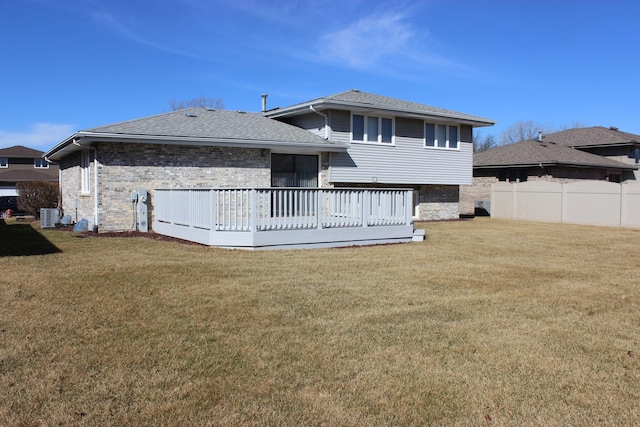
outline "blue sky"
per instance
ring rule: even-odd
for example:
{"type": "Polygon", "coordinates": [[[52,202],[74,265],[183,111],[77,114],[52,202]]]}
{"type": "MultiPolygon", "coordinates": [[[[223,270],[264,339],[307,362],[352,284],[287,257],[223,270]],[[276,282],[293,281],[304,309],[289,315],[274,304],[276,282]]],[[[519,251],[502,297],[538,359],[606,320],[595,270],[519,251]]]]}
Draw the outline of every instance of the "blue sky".
{"type": "Polygon", "coordinates": [[[481,130],[498,136],[509,124],[530,120],[551,126],[569,126],[576,122],[589,126],[616,126],[625,132],[640,133],[640,1],[550,1],[462,1],[285,0],[281,1],[235,0],[0,0],[0,147],[23,145],[45,151],[78,130],[170,111],[169,99],[186,100],[201,96],[223,99],[228,110],[260,111],[262,93],[269,93],[268,107],[285,106],[350,89],[357,89],[481,116],[498,121],[497,126],[481,130]]]}

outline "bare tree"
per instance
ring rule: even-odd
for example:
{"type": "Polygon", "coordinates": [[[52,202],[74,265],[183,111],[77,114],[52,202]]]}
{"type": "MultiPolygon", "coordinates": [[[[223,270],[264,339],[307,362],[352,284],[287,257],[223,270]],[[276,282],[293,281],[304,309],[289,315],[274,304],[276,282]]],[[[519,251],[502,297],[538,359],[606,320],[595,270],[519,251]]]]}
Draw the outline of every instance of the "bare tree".
{"type": "Polygon", "coordinates": [[[187,108],[198,107],[212,109],[225,109],[224,101],[220,98],[213,98],[209,97],[202,95],[204,96],[197,97],[190,100],[179,100],[172,99],[168,102],[173,111],[187,108]]]}
{"type": "Polygon", "coordinates": [[[480,132],[474,132],[472,142],[473,140],[473,152],[479,152],[484,151],[497,146],[496,138],[494,134],[489,134],[485,135],[480,132]]]}
{"type": "Polygon", "coordinates": [[[570,125],[553,126],[532,121],[523,121],[514,123],[503,131],[500,136],[499,144],[502,145],[528,140],[533,140],[537,139],[540,131],[544,135],[569,129],[585,127],[588,126],[582,122],[576,120],[570,125]]]}
{"type": "Polygon", "coordinates": [[[531,121],[521,121],[515,123],[504,130],[500,136],[500,145],[509,144],[529,140],[533,140],[537,138],[540,131],[544,134],[553,132],[552,127],[531,121]]]}

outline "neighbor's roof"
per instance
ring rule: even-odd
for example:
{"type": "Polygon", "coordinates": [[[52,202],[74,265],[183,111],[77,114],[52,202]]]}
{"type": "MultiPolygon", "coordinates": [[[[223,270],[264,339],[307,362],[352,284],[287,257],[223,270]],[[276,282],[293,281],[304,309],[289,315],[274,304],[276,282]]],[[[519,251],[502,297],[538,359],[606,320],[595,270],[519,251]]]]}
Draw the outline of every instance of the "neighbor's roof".
{"type": "Polygon", "coordinates": [[[607,128],[600,126],[594,127],[576,128],[545,135],[542,140],[573,147],[585,148],[590,147],[601,147],[623,145],[631,145],[640,144],[640,135],[623,132],[614,127],[607,128]]]}
{"type": "Polygon", "coordinates": [[[477,116],[418,103],[359,91],[354,89],[286,107],[273,109],[263,113],[268,117],[274,118],[299,115],[309,112],[312,105],[315,110],[334,109],[347,109],[358,111],[386,112],[401,116],[421,118],[453,119],[476,126],[489,126],[494,125],[495,121],[477,116]]]}
{"type": "Polygon", "coordinates": [[[557,166],[562,165],[566,166],[634,170],[638,169],[637,167],[604,157],[582,151],[563,145],[544,141],[540,142],[531,140],[500,146],[474,154],[474,168],[479,169],[538,166],[557,166]]]}
{"type": "Polygon", "coordinates": [[[191,108],[94,128],[78,132],[48,151],[46,157],[56,160],[79,148],[76,144],[87,145],[94,141],[121,142],[138,142],[185,145],[234,146],[257,148],[285,149],[290,148],[324,151],[345,151],[348,144],[329,141],[303,129],[264,117],[262,114],[237,111],[213,110],[202,108],[191,108]]]}
{"type": "Polygon", "coordinates": [[[26,147],[20,145],[16,145],[11,147],[0,149],[0,157],[23,158],[40,158],[43,156],[44,152],[26,147]]]}

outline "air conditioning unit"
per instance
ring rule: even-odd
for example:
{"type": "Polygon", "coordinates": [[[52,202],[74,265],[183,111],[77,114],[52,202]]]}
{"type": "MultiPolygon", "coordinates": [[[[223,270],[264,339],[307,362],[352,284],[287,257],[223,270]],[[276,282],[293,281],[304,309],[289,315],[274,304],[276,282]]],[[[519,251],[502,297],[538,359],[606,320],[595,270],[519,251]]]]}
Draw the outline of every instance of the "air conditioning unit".
{"type": "Polygon", "coordinates": [[[41,228],[55,228],[56,224],[60,223],[60,210],[56,208],[42,208],[40,211],[41,228]]]}

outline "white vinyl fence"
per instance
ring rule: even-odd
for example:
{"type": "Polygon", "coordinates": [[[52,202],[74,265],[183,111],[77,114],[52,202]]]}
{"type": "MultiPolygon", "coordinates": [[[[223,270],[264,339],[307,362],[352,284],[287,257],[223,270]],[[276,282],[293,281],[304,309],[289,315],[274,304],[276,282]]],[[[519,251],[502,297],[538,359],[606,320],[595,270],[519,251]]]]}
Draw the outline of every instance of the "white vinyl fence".
{"type": "Polygon", "coordinates": [[[522,183],[496,183],[492,185],[491,196],[491,217],[495,218],[516,219],[565,223],[625,227],[640,227],[640,183],[613,183],[601,181],[586,181],[566,183],[530,181],[522,183]]]}

